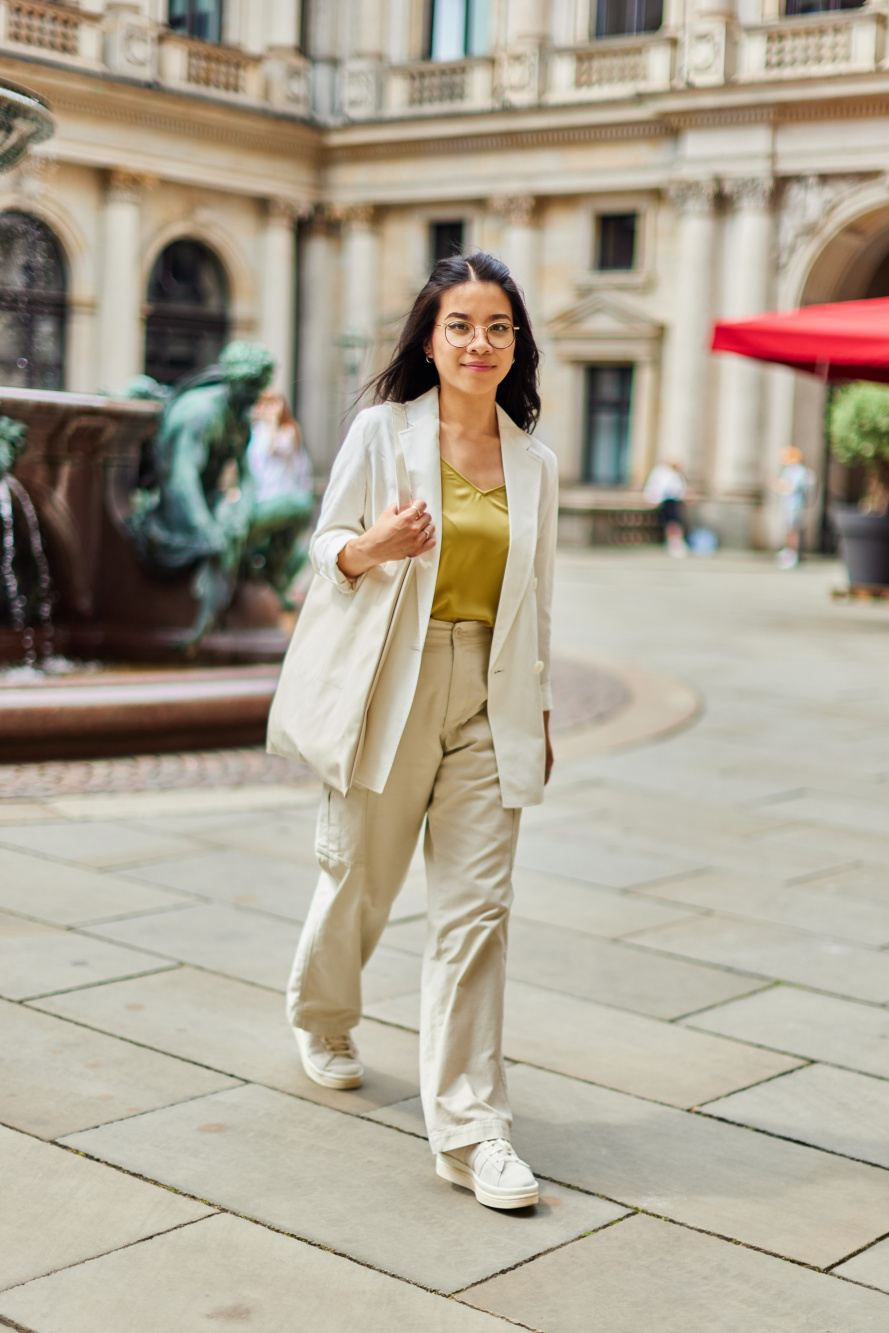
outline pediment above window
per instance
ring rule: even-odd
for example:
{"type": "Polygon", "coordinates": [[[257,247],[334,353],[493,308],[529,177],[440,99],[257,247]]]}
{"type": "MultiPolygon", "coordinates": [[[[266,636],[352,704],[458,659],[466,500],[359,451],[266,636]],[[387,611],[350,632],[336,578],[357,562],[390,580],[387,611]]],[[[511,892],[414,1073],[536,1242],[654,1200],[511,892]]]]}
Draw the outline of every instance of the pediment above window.
{"type": "Polygon", "coordinates": [[[609,292],[593,292],[575,305],[550,320],[545,327],[545,335],[556,343],[559,355],[565,360],[653,359],[658,353],[664,326],[624,299],[609,292]]]}

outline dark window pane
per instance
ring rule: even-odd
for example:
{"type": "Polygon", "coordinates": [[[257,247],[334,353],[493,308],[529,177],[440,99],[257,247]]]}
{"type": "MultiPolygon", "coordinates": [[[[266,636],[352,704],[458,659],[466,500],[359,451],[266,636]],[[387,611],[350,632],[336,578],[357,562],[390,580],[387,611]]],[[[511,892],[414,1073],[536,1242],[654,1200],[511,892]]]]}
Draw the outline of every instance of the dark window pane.
{"type": "Polygon", "coordinates": [[[198,241],[180,240],[167,247],[155,262],[148,284],[149,311],[146,323],[145,371],[161,383],[173,384],[213,363],[228,339],[228,287],[220,261],[208,248],[198,241]]]}
{"type": "Polygon", "coordinates": [[[628,480],[630,421],[633,365],[589,366],[587,372],[587,432],[584,480],[597,485],[610,486],[626,485],[628,480]]]}
{"type": "Polygon", "coordinates": [[[594,35],[598,38],[622,35],[630,35],[656,31],[662,26],[663,0],[598,0],[595,9],[594,35]]]}
{"type": "Polygon", "coordinates": [[[219,43],[222,38],[222,0],[169,0],[168,13],[168,24],[173,30],[195,38],[219,43]]]}
{"type": "Polygon", "coordinates": [[[625,214],[603,214],[598,216],[596,256],[596,268],[600,270],[631,270],[634,266],[637,216],[634,212],[625,214]]]}
{"type": "Polygon", "coordinates": [[[61,389],[63,385],[64,337],[66,306],[65,277],[61,249],[52,231],[40,220],[24,213],[11,211],[0,214],[0,383],[16,387],[61,389]]]}
{"type": "Polygon", "coordinates": [[[865,0],[785,0],[785,15],[789,17],[825,12],[858,8],[863,6],[865,0]]]}
{"type": "Polygon", "coordinates": [[[431,261],[433,265],[441,259],[449,258],[462,252],[464,244],[464,222],[460,220],[432,223],[430,227],[430,247],[431,261]]]}

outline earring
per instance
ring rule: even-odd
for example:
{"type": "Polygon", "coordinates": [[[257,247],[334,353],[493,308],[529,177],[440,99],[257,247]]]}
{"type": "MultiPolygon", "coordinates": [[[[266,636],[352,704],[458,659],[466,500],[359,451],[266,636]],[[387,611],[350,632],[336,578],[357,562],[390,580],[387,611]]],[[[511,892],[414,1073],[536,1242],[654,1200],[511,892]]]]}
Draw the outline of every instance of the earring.
{"type": "Polygon", "coordinates": [[[433,363],[433,359],[428,355],[425,356],[426,362],[431,364],[433,363]]]}

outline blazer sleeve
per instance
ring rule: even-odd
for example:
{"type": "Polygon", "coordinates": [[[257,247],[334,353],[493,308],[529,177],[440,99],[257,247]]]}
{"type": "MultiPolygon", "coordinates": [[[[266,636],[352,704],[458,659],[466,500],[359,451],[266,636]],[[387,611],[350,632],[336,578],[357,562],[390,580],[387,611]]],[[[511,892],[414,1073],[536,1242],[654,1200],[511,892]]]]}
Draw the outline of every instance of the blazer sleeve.
{"type": "Polygon", "coordinates": [[[365,532],[365,520],[369,462],[364,414],[358,413],[334,462],[310,549],[310,557],[315,571],[341,588],[344,592],[354,593],[365,575],[350,580],[337,565],[338,555],[347,542],[365,532]]]}
{"type": "Polygon", "coordinates": [[[540,679],[542,709],[546,711],[552,709],[551,662],[551,633],[553,588],[558,516],[558,466],[556,456],[549,450],[545,450],[543,462],[543,471],[538,518],[538,534],[535,558],[535,575],[537,606],[538,648],[539,661],[543,664],[540,679]]]}

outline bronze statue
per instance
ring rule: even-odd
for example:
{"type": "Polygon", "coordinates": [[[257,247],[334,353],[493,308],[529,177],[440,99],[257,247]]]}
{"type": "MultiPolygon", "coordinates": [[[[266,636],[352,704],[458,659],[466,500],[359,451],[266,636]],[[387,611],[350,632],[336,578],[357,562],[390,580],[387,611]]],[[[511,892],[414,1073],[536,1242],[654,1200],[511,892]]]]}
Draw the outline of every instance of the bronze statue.
{"type": "Polygon", "coordinates": [[[286,606],[286,589],[304,559],[304,536],[314,509],[313,497],[297,490],[269,501],[258,501],[245,456],[251,432],[251,410],[271,378],[275,364],[264,347],[237,341],[224,348],[218,363],[181,384],[169,395],[140,375],[127,392],[134,397],[155,396],[166,402],[160,426],[143,465],[128,528],[140,559],[149,570],[161,574],[193,567],[192,591],[200,606],[186,646],[193,646],[217,622],[231,601],[240,577],[262,578],[273,586],[286,606]]]}

